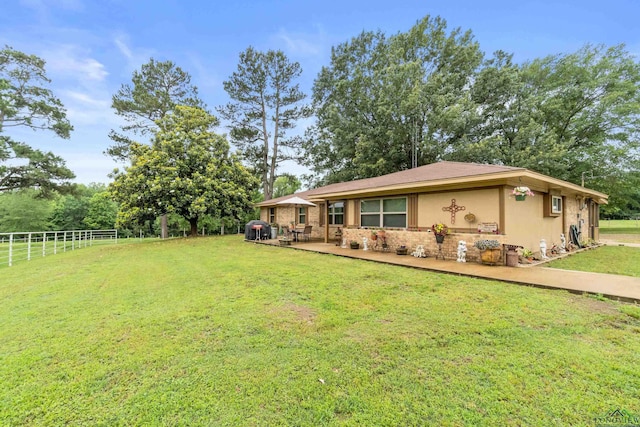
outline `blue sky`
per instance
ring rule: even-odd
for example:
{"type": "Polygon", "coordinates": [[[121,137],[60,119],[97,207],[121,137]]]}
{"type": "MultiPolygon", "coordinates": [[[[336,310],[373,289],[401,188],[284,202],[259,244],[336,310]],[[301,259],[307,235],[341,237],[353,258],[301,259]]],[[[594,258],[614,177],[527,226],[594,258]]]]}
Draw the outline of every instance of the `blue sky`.
{"type": "MultiPolygon", "coordinates": [[[[0,43],[46,59],[48,76],[53,80],[52,88],[65,105],[75,130],[70,140],[63,140],[44,132],[21,132],[15,135],[36,147],[62,156],[77,176],[77,182],[108,182],[107,174],[117,165],[101,153],[111,144],[106,134],[121,123],[110,109],[111,97],[123,83],[130,82],[131,73],[151,58],[173,61],[192,75],[192,81],[211,110],[228,101],[221,84],[235,70],[239,53],[251,45],[260,50],[281,49],[293,60],[300,62],[303,69],[302,88],[308,95],[320,67],[329,64],[331,47],[348,40],[364,30],[383,30],[388,35],[407,30],[425,15],[440,16],[446,19],[450,28],[470,29],[483,50],[488,53],[500,49],[513,53],[519,62],[550,54],[573,52],[587,43],[611,45],[625,43],[629,51],[640,58],[640,0],[595,1],[591,0],[509,0],[401,0],[335,1],[309,2],[302,0],[257,1],[235,0],[224,2],[217,0],[3,0],[0,16],[0,43]]],[[[290,172],[300,172],[296,167],[289,165],[290,172]]]]}

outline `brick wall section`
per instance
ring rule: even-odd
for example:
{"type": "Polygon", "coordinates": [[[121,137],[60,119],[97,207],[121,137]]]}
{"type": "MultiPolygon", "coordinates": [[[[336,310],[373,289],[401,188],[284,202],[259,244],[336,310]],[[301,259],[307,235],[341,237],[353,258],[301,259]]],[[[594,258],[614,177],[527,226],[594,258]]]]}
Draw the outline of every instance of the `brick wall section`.
{"type": "MultiPolygon", "coordinates": [[[[404,245],[409,248],[409,254],[415,250],[418,245],[423,245],[429,257],[435,257],[438,251],[438,246],[432,232],[420,231],[392,230],[385,229],[387,242],[391,251],[395,251],[397,247],[404,245]]],[[[484,234],[456,233],[450,233],[445,238],[442,248],[446,260],[456,260],[458,244],[460,240],[464,240],[467,245],[467,251],[466,258],[467,262],[480,262],[480,251],[473,246],[475,241],[484,239],[497,240],[501,243],[506,243],[504,235],[484,234]]],[[[362,251],[363,245],[363,237],[368,238],[370,247],[375,243],[370,240],[371,230],[363,229],[344,229],[342,238],[346,238],[347,246],[352,239],[358,241],[362,251]]]]}

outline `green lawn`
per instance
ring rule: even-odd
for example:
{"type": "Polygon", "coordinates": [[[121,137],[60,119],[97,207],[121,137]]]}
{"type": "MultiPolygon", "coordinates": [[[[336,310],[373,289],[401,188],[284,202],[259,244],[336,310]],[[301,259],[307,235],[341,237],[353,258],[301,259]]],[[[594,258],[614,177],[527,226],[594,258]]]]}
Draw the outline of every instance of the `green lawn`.
{"type": "Polygon", "coordinates": [[[637,307],[560,292],[440,274],[325,255],[245,243],[237,235],[127,245],[92,247],[2,268],[0,296],[0,425],[173,425],[258,426],[295,425],[354,425],[593,426],[593,419],[617,408],[640,413],[640,322],[637,307]]]}
{"type": "Polygon", "coordinates": [[[574,254],[565,258],[549,262],[546,266],[562,269],[605,273],[640,277],[640,248],[635,247],[617,246],[604,246],[595,249],[574,254]]]}
{"type": "Polygon", "coordinates": [[[601,234],[640,234],[640,220],[600,220],[599,226],[601,234]]]}

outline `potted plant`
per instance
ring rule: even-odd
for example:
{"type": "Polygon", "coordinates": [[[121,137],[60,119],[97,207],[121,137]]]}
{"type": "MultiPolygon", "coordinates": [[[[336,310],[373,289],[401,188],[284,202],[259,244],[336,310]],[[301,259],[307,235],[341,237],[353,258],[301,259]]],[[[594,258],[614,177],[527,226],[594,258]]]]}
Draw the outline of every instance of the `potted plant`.
{"type": "Polygon", "coordinates": [[[526,198],[526,196],[534,196],[534,193],[528,188],[530,187],[522,186],[518,186],[513,189],[512,193],[515,197],[516,201],[524,201],[526,198]]]}
{"type": "Polygon", "coordinates": [[[371,231],[370,240],[375,241],[377,240],[378,236],[376,231],[374,230],[371,231]]]}
{"type": "Polygon", "coordinates": [[[350,243],[350,248],[353,249],[359,249],[359,242],[358,242],[355,240],[351,240],[350,243]]]}
{"type": "Polygon", "coordinates": [[[481,258],[481,262],[484,264],[494,265],[499,263],[501,254],[500,243],[498,240],[482,239],[474,242],[474,247],[480,251],[481,258]]]}
{"type": "Polygon", "coordinates": [[[533,261],[533,253],[530,249],[526,248],[523,248],[522,253],[522,258],[523,258],[530,262],[533,261]]]}
{"type": "Polygon", "coordinates": [[[444,239],[444,237],[448,234],[449,230],[447,226],[443,223],[436,223],[431,226],[432,231],[436,237],[436,240],[438,244],[443,243],[444,239]]]}
{"type": "Polygon", "coordinates": [[[402,245],[398,247],[397,246],[396,251],[397,255],[407,255],[408,251],[408,248],[404,245],[402,245]]]}

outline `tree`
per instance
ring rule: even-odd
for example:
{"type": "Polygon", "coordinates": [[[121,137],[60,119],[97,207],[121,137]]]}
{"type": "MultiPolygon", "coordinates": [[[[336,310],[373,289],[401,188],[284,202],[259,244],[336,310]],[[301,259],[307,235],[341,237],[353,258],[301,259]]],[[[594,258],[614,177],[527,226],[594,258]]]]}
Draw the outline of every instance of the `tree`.
{"type": "Polygon", "coordinates": [[[278,166],[284,161],[293,159],[301,147],[302,140],[299,136],[287,137],[286,132],[296,127],[296,121],[310,116],[311,112],[309,108],[301,103],[306,97],[300,90],[295,80],[300,77],[302,70],[298,62],[290,62],[283,52],[270,50],[264,53],[250,47],[241,53],[237,69],[223,85],[232,101],[225,106],[218,108],[220,115],[230,122],[230,134],[232,141],[239,149],[243,158],[249,162],[261,176],[264,199],[271,199],[273,195],[273,187],[278,166]]]}
{"type": "Polygon", "coordinates": [[[52,212],[49,218],[50,228],[57,230],[81,230],[86,228],[85,219],[89,211],[91,198],[97,193],[107,191],[104,184],[93,183],[88,185],[80,184],[75,184],[73,194],[65,195],[60,195],[54,200],[52,212]]]}
{"type": "Polygon", "coordinates": [[[205,108],[203,101],[199,98],[197,87],[191,84],[191,76],[171,61],[157,61],[152,58],[147,64],[142,65],[140,71],[134,71],[132,78],[132,84],[123,84],[116,94],[112,96],[112,107],[117,115],[123,117],[127,124],[122,126],[120,134],[113,129],[109,136],[115,142],[105,153],[121,161],[129,160],[129,147],[134,141],[126,134],[132,134],[136,136],[152,136],[157,129],[157,122],[174,109],[176,105],[183,105],[201,108],[205,108]]]}
{"type": "Polygon", "coordinates": [[[299,179],[293,175],[289,174],[282,174],[277,177],[274,183],[273,194],[273,198],[279,197],[292,194],[299,190],[301,187],[301,183],[299,179]]]}
{"type": "Polygon", "coordinates": [[[89,200],[87,213],[83,220],[83,221],[87,228],[95,230],[107,229],[111,229],[115,227],[118,209],[118,205],[111,199],[109,192],[103,191],[94,194],[89,200]]]}
{"type": "Polygon", "coordinates": [[[51,195],[54,190],[69,191],[71,187],[70,182],[75,176],[65,165],[63,159],[50,153],[31,148],[28,144],[14,140],[5,133],[7,128],[25,127],[37,130],[48,130],[63,138],[69,138],[72,127],[66,117],[66,112],[61,102],[46,86],[50,81],[46,75],[44,61],[36,56],[23,53],[6,46],[0,53],[0,191],[7,191],[20,188],[37,188],[46,196],[51,195]]]}
{"type": "MultiPolygon", "coordinates": [[[[205,108],[203,101],[199,99],[197,87],[191,85],[191,76],[171,61],[155,61],[152,57],[148,63],[141,66],[141,71],[134,71],[131,85],[124,83],[112,99],[112,106],[118,115],[123,117],[127,123],[122,128],[120,133],[112,130],[109,136],[115,143],[105,152],[117,160],[124,161],[128,160],[130,155],[129,148],[134,141],[126,134],[130,133],[139,137],[144,136],[150,136],[157,131],[157,122],[174,109],[176,105],[183,105],[201,108],[205,108]]],[[[161,219],[161,234],[163,238],[168,238],[167,219],[164,215],[161,219]]]]}
{"type": "Polygon", "coordinates": [[[498,51],[478,75],[470,91],[475,113],[469,131],[454,144],[448,158],[454,160],[473,161],[524,167],[578,184],[584,174],[599,177],[586,184],[611,195],[611,211],[628,210],[631,205],[637,206],[640,163],[640,64],[621,46],[609,47],[587,45],[574,53],[549,56],[519,65],[513,63],[510,55],[498,51]]]}
{"type": "Polygon", "coordinates": [[[407,32],[388,37],[381,32],[364,32],[350,41],[332,49],[331,65],[323,68],[314,83],[313,100],[317,116],[317,125],[308,132],[305,147],[309,166],[319,175],[325,175],[325,183],[372,177],[439,160],[447,153],[450,145],[459,135],[462,121],[471,105],[468,101],[467,92],[483,56],[471,33],[455,29],[449,32],[444,19],[426,16],[407,32]]]}
{"type": "Polygon", "coordinates": [[[217,124],[217,119],[202,109],[184,106],[176,106],[173,112],[166,115],[157,122],[159,129],[154,136],[151,146],[135,143],[130,146],[132,164],[122,172],[116,172],[114,181],[109,188],[111,194],[120,205],[117,224],[140,223],[163,214],[177,213],[189,222],[192,237],[198,234],[198,220],[204,215],[237,218],[252,206],[248,195],[256,183],[250,172],[242,166],[239,160],[229,152],[230,148],[225,138],[212,132],[211,128],[217,124]]]}
{"type": "Polygon", "coordinates": [[[38,191],[31,189],[23,189],[10,191],[0,194],[0,232],[20,232],[43,231],[48,229],[48,219],[52,209],[53,205],[52,201],[41,197],[38,191]]]}

